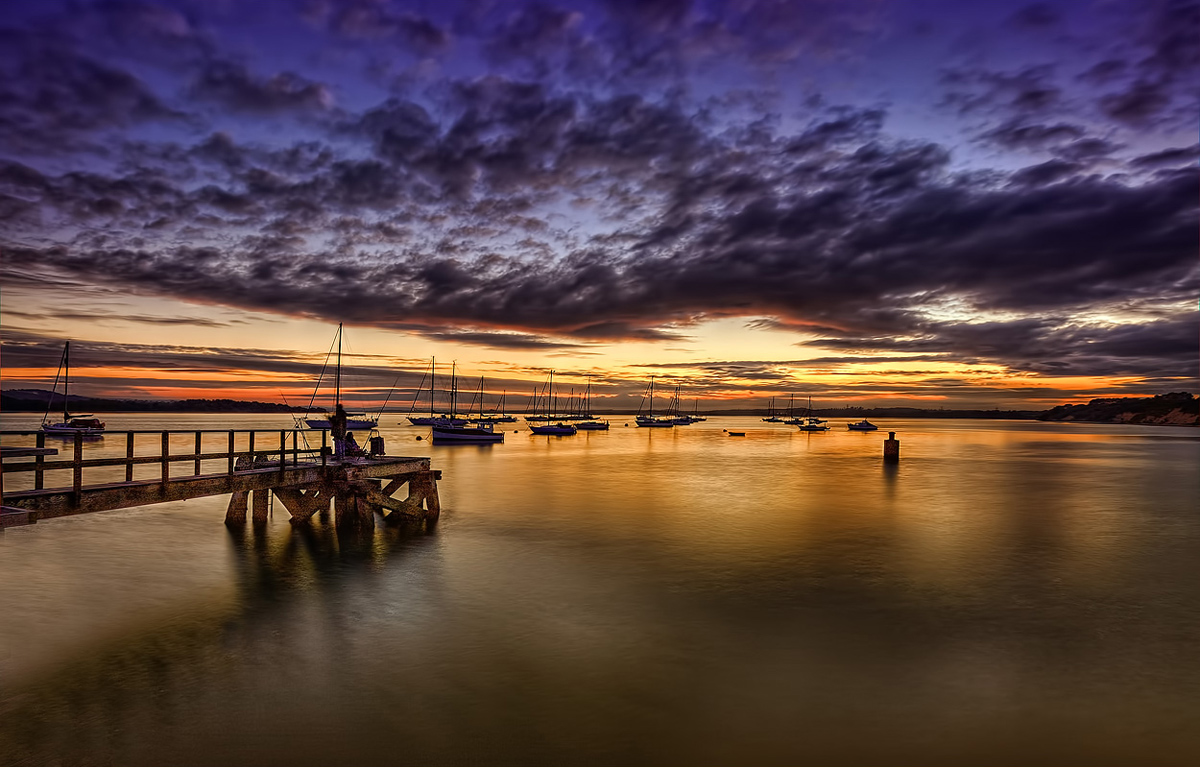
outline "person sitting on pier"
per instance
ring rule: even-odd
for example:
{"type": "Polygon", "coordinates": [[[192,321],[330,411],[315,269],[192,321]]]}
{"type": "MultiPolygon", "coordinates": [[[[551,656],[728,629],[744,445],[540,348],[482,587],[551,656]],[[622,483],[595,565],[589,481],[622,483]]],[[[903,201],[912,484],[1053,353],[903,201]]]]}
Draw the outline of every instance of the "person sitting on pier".
{"type": "Polygon", "coordinates": [[[348,457],[361,457],[367,454],[358,444],[352,432],[347,432],[344,442],[344,455],[348,457]]]}

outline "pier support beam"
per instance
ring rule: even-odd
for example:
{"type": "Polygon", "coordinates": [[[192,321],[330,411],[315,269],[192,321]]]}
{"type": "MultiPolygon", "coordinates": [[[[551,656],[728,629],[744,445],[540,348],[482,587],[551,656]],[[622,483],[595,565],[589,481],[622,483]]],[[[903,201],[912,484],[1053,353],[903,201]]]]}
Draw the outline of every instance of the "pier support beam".
{"type": "Polygon", "coordinates": [[[267,522],[269,509],[270,489],[257,489],[253,491],[253,522],[256,524],[262,524],[267,522]]]}
{"type": "Polygon", "coordinates": [[[331,496],[324,488],[319,487],[301,488],[275,488],[273,491],[277,499],[281,502],[291,515],[290,521],[294,524],[308,522],[314,514],[328,512],[331,496]]]}
{"type": "Polygon", "coordinates": [[[249,491],[234,491],[231,496],[227,508],[226,518],[225,521],[226,525],[241,525],[245,523],[246,519],[249,491]]]}

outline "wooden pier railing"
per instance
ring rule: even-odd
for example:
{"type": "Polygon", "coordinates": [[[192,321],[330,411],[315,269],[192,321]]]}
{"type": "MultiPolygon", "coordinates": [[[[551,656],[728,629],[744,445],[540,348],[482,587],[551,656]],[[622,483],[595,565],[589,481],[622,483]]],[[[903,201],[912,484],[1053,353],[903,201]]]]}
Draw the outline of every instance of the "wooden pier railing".
{"type": "Polygon", "coordinates": [[[13,438],[34,438],[34,450],[45,450],[47,441],[69,447],[71,459],[47,461],[44,454],[36,455],[31,462],[4,462],[0,479],[0,494],[4,491],[3,474],[34,472],[33,490],[45,489],[45,472],[67,470],[72,472],[71,490],[78,495],[83,486],[83,470],[100,467],[125,466],[125,482],[133,482],[135,465],[156,464],[161,465],[160,480],[165,484],[171,479],[171,464],[192,462],[192,475],[200,476],[203,461],[224,460],[226,474],[234,474],[238,458],[261,463],[273,458],[283,468],[287,461],[296,466],[302,457],[319,456],[324,466],[327,460],[329,431],[321,431],[321,448],[307,447],[307,436],[318,432],[298,429],[282,430],[210,430],[109,432],[103,435],[87,436],[80,434],[65,436],[49,435],[40,431],[0,431],[0,438],[7,442],[13,438]],[[83,458],[83,446],[103,440],[106,446],[113,439],[125,439],[125,457],[83,458]],[[157,435],[158,452],[153,455],[135,455],[135,440],[138,435],[157,435]],[[171,453],[171,438],[177,435],[194,436],[194,448],[191,452],[171,453]],[[205,435],[220,435],[225,438],[224,451],[202,452],[205,435]],[[237,450],[238,435],[245,435],[245,449],[237,450]],[[306,447],[299,447],[303,438],[306,447]]]}

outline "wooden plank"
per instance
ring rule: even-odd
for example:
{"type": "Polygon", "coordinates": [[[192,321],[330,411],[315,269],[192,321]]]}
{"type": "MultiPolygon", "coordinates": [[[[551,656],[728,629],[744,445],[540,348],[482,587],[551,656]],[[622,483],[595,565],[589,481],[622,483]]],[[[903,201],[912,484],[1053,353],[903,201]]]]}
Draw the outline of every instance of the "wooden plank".
{"type": "MultiPolygon", "coordinates": [[[[36,457],[40,458],[47,455],[57,455],[59,451],[55,448],[45,448],[40,446],[37,447],[4,446],[0,448],[0,458],[36,457]]],[[[44,444],[44,435],[40,434],[38,442],[44,444]]]]}
{"type": "Polygon", "coordinates": [[[126,467],[125,478],[127,482],[133,481],[134,440],[135,440],[134,432],[126,432],[126,467]]]}

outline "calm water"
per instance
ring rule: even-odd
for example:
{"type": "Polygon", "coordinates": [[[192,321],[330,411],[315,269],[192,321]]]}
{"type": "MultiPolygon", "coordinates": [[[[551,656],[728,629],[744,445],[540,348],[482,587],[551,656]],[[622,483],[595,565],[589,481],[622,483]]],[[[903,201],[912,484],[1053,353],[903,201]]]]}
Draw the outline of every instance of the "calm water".
{"type": "MultiPolygon", "coordinates": [[[[502,446],[431,447],[411,426],[384,428],[390,454],[429,455],[442,472],[442,522],[434,534],[340,534],[322,525],[293,531],[281,506],[264,531],[227,532],[222,497],[47,521],[0,537],[0,763],[161,765],[494,764],[1198,764],[1200,752],[1200,431],[1170,428],[973,421],[880,421],[902,438],[902,462],[891,470],[880,462],[882,434],[806,433],[748,418],[721,418],[672,430],[625,428],[618,417],[611,432],[552,438],[510,433],[502,446]]],[[[280,416],[111,415],[109,428],[286,428],[280,416]]],[[[124,451],[123,439],[110,437],[87,452],[124,451]]],[[[39,420],[6,414],[4,429],[22,428],[39,420]]]]}

